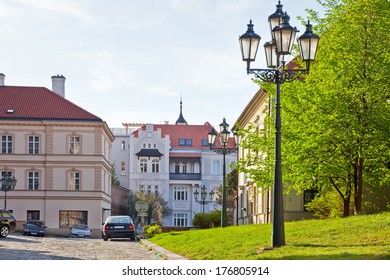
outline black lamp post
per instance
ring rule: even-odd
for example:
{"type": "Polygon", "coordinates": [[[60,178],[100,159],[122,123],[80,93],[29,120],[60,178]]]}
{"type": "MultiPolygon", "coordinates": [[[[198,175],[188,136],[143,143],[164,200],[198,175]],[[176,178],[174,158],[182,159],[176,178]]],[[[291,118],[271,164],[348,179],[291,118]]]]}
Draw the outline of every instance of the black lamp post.
{"type": "Polygon", "coordinates": [[[215,194],[213,190],[210,191],[209,196],[209,201],[206,200],[207,196],[206,187],[203,185],[201,189],[201,190],[200,194],[197,189],[194,193],[194,195],[195,201],[201,204],[202,206],[202,213],[204,213],[204,205],[211,203],[213,201],[214,195],[215,194]],[[201,198],[199,201],[199,193],[201,198]]]}
{"type": "Polygon", "coordinates": [[[312,26],[308,20],[305,33],[298,38],[300,49],[300,53],[302,61],[306,62],[306,69],[287,69],[284,56],[290,54],[295,37],[298,30],[289,24],[290,17],[282,11],[282,6],[278,0],[276,12],[269,16],[268,20],[270,25],[272,40],[264,44],[267,66],[272,69],[250,69],[250,63],[256,59],[257,50],[261,39],[253,30],[252,20],[249,22],[247,32],[239,37],[243,61],[247,61],[247,73],[253,75],[264,82],[276,83],[275,118],[275,154],[273,212],[273,226],[272,247],[279,247],[285,245],[284,224],[282,175],[281,142],[281,127],[280,104],[280,86],[282,83],[292,81],[298,78],[300,74],[309,74],[310,62],[314,60],[319,40],[319,36],[313,33],[312,26]]]}
{"type": "Polygon", "coordinates": [[[4,176],[1,180],[1,190],[4,191],[5,195],[4,196],[4,209],[7,209],[7,192],[10,191],[14,190],[14,189],[16,185],[17,181],[14,176],[12,178],[9,176],[4,176]]]}
{"type": "Polygon", "coordinates": [[[226,123],[226,119],[223,117],[223,121],[220,125],[219,140],[220,140],[221,148],[215,148],[215,142],[217,135],[213,127],[208,134],[208,140],[210,147],[210,149],[219,154],[223,154],[223,178],[222,201],[221,225],[221,227],[226,227],[227,223],[227,216],[226,193],[226,155],[234,153],[237,149],[237,145],[239,144],[239,139],[238,134],[234,133],[235,144],[235,148],[228,148],[228,141],[230,137],[229,124],[226,123]]]}

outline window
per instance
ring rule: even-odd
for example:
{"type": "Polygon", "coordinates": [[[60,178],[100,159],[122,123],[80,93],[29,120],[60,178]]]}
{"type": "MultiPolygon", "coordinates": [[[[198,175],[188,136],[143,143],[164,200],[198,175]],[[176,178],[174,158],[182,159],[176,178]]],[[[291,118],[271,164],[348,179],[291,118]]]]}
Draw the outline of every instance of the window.
{"type": "Polygon", "coordinates": [[[174,215],[174,226],[181,227],[187,226],[188,216],[186,213],[177,213],[175,214],[174,215]]]}
{"type": "Polygon", "coordinates": [[[176,174],[180,173],[180,163],[175,163],[175,172],[176,174]]]}
{"type": "Polygon", "coordinates": [[[38,210],[27,210],[27,220],[40,220],[40,211],[38,210]]]}
{"type": "Polygon", "coordinates": [[[208,139],[202,139],[202,146],[209,146],[209,144],[208,139]]]}
{"type": "Polygon", "coordinates": [[[148,185],[147,190],[147,194],[150,195],[152,191],[152,186],[150,185],[148,185]]]}
{"type": "Polygon", "coordinates": [[[69,153],[72,154],[79,154],[80,152],[80,137],[78,136],[70,136],[69,139],[69,153]]]}
{"type": "Polygon", "coordinates": [[[126,162],[122,161],[124,162],[121,162],[121,175],[124,176],[126,175],[126,162]]]}
{"type": "Polygon", "coordinates": [[[140,185],[139,187],[139,191],[142,193],[144,193],[145,189],[144,185],[140,185]]]}
{"type": "Polygon", "coordinates": [[[155,188],[154,191],[156,198],[159,194],[159,187],[160,186],[156,185],[153,187],[155,188]]]}
{"type": "Polygon", "coordinates": [[[80,190],[80,173],[78,172],[70,172],[69,175],[68,182],[68,186],[69,190],[80,190]]]}
{"type": "Polygon", "coordinates": [[[39,136],[29,136],[28,140],[29,142],[29,154],[38,154],[39,152],[39,136]]]}
{"type": "Polygon", "coordinates": [[[10,171],[2,171],[1,173],[2,177],[8,178],[12,177],[12,172],[10,171]]]}
{"type": "Polygon", "coordinates": [[[121,143],[121,150],[125,150],[126,148],[126,143],[127,142],[123,141],[121,143]]]}
{"type": "Polygon", "coordinates": [[[2,138],[2,153],[5,154],[11,154],[12,152],[12,145],[13,137],[10,135],[3,135],[2,138]]]}
{"type": "Polygon", "coordinates": [[[39,187],[39,172],[37,171],[32,171],[28,172],[28,189],[31,190],[37,190],[39,187]]]}
{"type": "Polygon", "coordinates": [[[59,227],[62,228],[68,228],[74,224],[83,224],[87,225],[88,223],[88,211],[76,211],[60,210],[59,213],[59,227]]]}
{"type": "Polygon", "coordinates": [[[192,139],[179,139],[179,146],[192,146],[192,139]]]}
{"type": "Polygon", "coordinates": [[[187,201],[188,199],[188,192],[186,188],[184,187],[175,187],[174,190],[174,200],[179,201],[187,201]]]}
{"type": "Polygon", "coordinates": [[[220,173],[221,168],[220,167],[220,161],[218,160],[214,160],[212,164],[212,174],[215,175],[219,175],[220,173]]]}
{"type": "Polygon", "coordinates": [[[157,159],[153,159],[152,162],[152,172],[154,173],[158,173],[159,171],[159,160],[157,159]]]}
{"type": "Polygon", "coordinates": [[[145,159],[140,159],[140,172],[145,173],[147,172],[147,160],[145,159]]]}

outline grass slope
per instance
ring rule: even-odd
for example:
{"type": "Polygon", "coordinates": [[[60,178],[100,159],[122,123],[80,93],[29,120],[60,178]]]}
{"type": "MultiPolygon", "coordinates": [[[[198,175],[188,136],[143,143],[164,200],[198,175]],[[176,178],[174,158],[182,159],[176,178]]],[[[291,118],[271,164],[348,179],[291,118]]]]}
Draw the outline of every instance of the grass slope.
{"type": "Polygon", "coordinates": [[[165,233],[154,236],[150,241],[171,251],[193,260],[254,260],[258,259],[291,260],[349,260],[390,259],[390,212],[380,214],[359,216],[340,219],[318,220],[308,220],[285,223],[285,230],[286,246],[270,250],[263,250],[271,245],[272,226],[270,224],[238,226],[205,230],[195,230],[165,233]]]}

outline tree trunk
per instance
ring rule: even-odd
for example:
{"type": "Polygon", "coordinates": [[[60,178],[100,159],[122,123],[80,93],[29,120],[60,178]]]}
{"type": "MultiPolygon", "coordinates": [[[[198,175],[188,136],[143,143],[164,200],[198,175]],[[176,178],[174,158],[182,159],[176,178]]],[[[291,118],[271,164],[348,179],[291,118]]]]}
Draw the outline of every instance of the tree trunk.
{"type": "Polygon", "coordinates": [[[329,179],[332,184],[341,197],[343,201],[343,217],[348,217],[350,214],[349,207],[350,207],[351,189],[352,186],[348,186],[347,191],[346,189],[346,194],[344,195],[341,190],[337,185],[333,179],[333,178],[330,177],[329,179]]]}
{"type": "Polygon", "coordinates": [[[343,199],[343,217],[346,217],[350,216],[350,210],[349,212],[350,207],[349,209],[350,205],[350,200],[348,199],[343,199]]]}
{"type": "Polygon", "coordinates": [[[360,214],[362,210],[362,203],[363,183],[363,166],[364,160],[363,158],[359,158],[358,163],[356,167],[356,180],[357,178],[354,188],[355,188],[354,193],[354,208],[355,214],[360,214]]]}

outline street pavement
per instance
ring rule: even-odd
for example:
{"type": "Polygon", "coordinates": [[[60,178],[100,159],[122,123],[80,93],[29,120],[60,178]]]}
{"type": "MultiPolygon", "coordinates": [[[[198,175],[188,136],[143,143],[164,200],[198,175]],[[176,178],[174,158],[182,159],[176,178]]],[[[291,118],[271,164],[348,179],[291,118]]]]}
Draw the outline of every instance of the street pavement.
{"type": "Polygon", "coordinates": [[[145,240],[141,239],[141,242],[131,241],[128,239],[114,239],[106,241],[102,239],[89,239],[62,237],[44,237],[26,236],[16,233],[11,233],[7,238],[0,238],[0,260],[156,260],[185,259],[145,240]]]}

